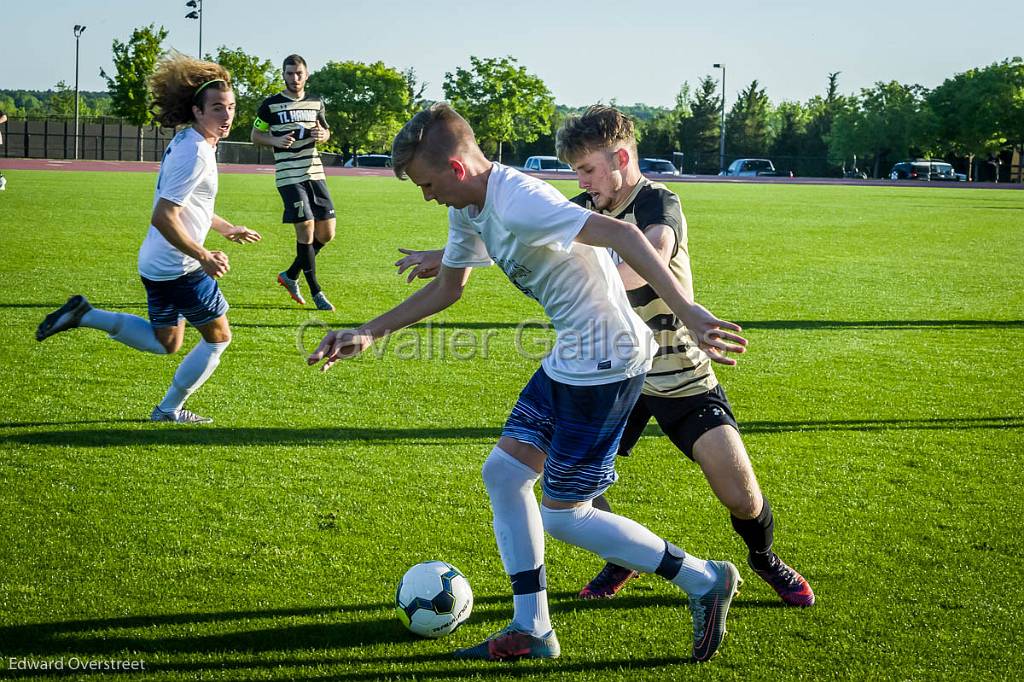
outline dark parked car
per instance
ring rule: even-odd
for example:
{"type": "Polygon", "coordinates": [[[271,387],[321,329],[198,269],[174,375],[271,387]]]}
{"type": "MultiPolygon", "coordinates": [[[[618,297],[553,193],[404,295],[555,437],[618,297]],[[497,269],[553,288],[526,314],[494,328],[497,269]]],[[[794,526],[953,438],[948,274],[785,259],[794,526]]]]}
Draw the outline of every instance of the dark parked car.
{"type": "Polygon", "coordinates": [[[890,180],[906,180],[959,181],[965,177],[956,173],[950,163],[923,160],[925,161],[908,161],[895,164],[890,174],[890,180]]]}
{"type": "Polygon", "coordinates": [[[659,175],[679,175],[679,170],[668,160],[652,158],[642,158],[638,161],[641,173],[659,175]]]}
{"type": "Polygon", "coordinates": [[[365,167],[388,168],[392,166],[391,156],[386,154],[368,154],[364,155],[358,155],[354,156],[344,163],[344,167],[365,167]]]}
{"type": "Polygon", "coordinates": [[[748,177],[761,176],[777,176],[778,174],[772,162],[767,159],[760,159],[746,158],[733,161],[726,170],[721,172],[720,175],[729,176],[744,176],[748,177]]]}

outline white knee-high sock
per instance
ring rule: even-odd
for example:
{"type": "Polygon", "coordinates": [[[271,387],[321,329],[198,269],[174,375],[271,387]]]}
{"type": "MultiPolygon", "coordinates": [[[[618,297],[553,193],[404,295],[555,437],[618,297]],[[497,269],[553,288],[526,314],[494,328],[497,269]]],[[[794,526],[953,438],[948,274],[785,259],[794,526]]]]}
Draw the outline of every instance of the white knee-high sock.
{"type": "Polygon", "coordinates": [[[156,339],[153,327],[148,321],[140,317],[125,313],[117,313],[99,309],[92,309],[85,313],[80,323],[82,327],[94,328],[107,332],[110,338],[141,351],[157,354],[167,354],[166,348],[156,339]]]}
{"type": "Polygon", "coordinates": [[[596,509],[591,504],[569,509],[553,509],[542,507],[542,516],[545,529],[554,537],[596,553],[608,561],[640,572],[658,573],[691,594],[698,595],[706,593],[714,584],[715,574],[705,561],[684,552],[635,521],[622,516],[596,509]]]}
{"type": "Polygon", "coordinates": [[[534,485],[541,475],[496,446],[483,465],[482,474],[492,507],[494,532],[503,564],[512,581],[514,597],[514,626],[540,637],[551,630],[544,570],[544,534],[540,511],[534,492],[534,485]]]}
{"type": "Polygon", "coordinates": [[[176,412],[180,410],[187,398],[199,388],[209,377],[220,363],[220,356],[231,342],[210,343],[202,339],[182,361],[175,374],[171,385],[159,406],[163,412],[176,412]]]}

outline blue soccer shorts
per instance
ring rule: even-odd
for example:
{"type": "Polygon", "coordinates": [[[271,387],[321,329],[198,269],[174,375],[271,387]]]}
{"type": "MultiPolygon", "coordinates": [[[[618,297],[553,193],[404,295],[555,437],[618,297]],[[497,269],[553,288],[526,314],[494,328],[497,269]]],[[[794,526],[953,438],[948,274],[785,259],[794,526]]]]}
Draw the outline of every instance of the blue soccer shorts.
{"type": "Polygon", "coordinates": [[[583,502],[597,497],[616,481],[615,458],[626,421],[641,391],[644,381],[644,374],[608,384],[583,386],[565,384],[550,379],[542,369],[538,369],[521,393],[502,431],[502,435],[534,446],[547,454],[542,483],[543,493],[552,499],[565,502],[583,502]]]}
{"type": "Polygon", "coordinates": [[[155,328],[162,328],[176,326],[182,318],[198,328],[224,315],[230,307],[220,291],[217,281],[200,269],[172,280],[157,281],[141,278],[147,293],[148,313],[151,325],[155,328]]]}

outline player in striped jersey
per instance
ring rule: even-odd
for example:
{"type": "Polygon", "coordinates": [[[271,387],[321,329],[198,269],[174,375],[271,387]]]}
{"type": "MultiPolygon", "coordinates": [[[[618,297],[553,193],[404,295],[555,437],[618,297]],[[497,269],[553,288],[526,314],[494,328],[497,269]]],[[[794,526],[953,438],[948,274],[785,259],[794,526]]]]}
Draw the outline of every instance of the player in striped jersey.
{"type": "MultiPolygon", "coordinates": [[[[748,563],[790,606],[812,606],[815,594],[803,576],[780,560],[773,550],[774,520],[771,506],[762,494],[727,399],[714,374],[707,354],[646,281],[613,253],[632,308],[654,333],[659,347],[637,403],[626,424],[618,455],[628,455],[639,439],[652,415],[675,445],[701,467],[715,495],[730,510],[732,526],[748,546],[748,563]]],[[[693,299],[692,277],[688,255],[687,228],[678,197],[663,185],[650,182],[640,173],[632,122],[612,107],[594,106],[581,115],[567,118],[558,134],[558,155],[576,168],[583,193],[571,199],[581,206],[637,225],[666,262],[688,296],[693,299]]],[[[637,573],[610,562],[580,593],[583,598],[613,597],[637,573]]],[[[412,267],[409,278],[434,276],[442,253],[402,250],[406,257],[397,262],[400,272],[412,267]]],[[[594,507],[611,510],[603,495],[594,500],[594,507]]]]}
{"type": "Polygon", "coordinates": [[[305,93],[305,86],[309,75],[305,59],[293,53],[283,61],[283,75],[287,89],[266,99],[258,110],[251,135],[252,143],[274,147],[276,185],[284,203],[283,223],[294,223],[296,234],[296,256],[291,265],[278,275],[278,283],[285,288],[293,299],[301,305],[305,304],[297,279],[300,271],[304,274],[317,309],[333,311],[334,307],[323,292],[316,277],[316,258],[320,251],[335,236],[335,210],[326,185],[326,178],[316,144],[326,142],[330,136],[323,101],[319,97],[305,93]]]}
{"type": "MultiPolygon", "coordinates": [[[[748,547],[748,563],[754,572],[772,586],[787,605],[811,606],[815,596],[807,581],[773,552],[774,518],[770,504],[762,494],[727,399],[700,344],[649,285],[617,256],[617,265],[632,306],[655,334],[660,346],[638,401],[628,421],[618,453],[627,456],[639,439],[652,415],[677,448],[699,465],[714,493],[730,511],[732,526],[748,547]]],[[[581,115],[568,117],[558,132],[556,145],[559,157],[575,166],[583,193],[572,199],[580,205],[637,225],[667,263],[689,297],[694,296],[685,222],[677,195],[662,185],[648,181],[639,170],[633,122],[613,107],[593,106],[581,115]]],[[[584,598],[611,597],[636,573],[611,563],[580,593],[584,598]]],[[[608,504],[602,495],[594,505],[608,504]]]]}

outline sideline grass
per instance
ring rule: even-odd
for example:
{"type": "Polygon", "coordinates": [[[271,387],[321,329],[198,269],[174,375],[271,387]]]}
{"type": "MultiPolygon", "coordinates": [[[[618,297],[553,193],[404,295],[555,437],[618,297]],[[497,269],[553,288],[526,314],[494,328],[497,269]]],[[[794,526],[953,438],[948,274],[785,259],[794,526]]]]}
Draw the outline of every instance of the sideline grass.
{"type": "MultiPolygon", "coordinates": [[[[397,302],[412,290],[390,268],[398,246],[433,247],[445,238],[445,210],[423,204],[414,186],[387,178],[329,178],[339,214],[339,236],[317,262],[320,278],[339,311],[327,316],[296,308],[273,280],[293,254],[291,228],[278,224],[279,198],[267,176],[222,175],[218,213],[263,232],[263,243],[240,247],[211,234],[209,244],[229,252],[233,269],[222,282],[236,336],[217,372],[189,405],[217,420],[211,427],[184,429],[143,422],[169,381],[177,362],[124,349],[95,331],[70,332],[38,345],[31,336],[40,318],[72,293],[85,292],[96,305],[145,314],[144,292],[135,275],[135,255],[147,223],[154,177],[144,173],[8,172],[9,190],[0,195],[0,359],[0,656],[34,661],[138,659],[151,679],[488,679],[506,676],[567,679],[889,678],[1014,677],[1024,628],[1019,484],[1024,446],[1024,264],[1024,192],[920,188],[676,184],[688,218],[698,298],[717,313],[743,324],[752,346],[738,368],[719,370],[778,521],[776,549],[811,580],[820,603],[807,611],[788,610],[744,567],[741,545],[698,472],[653,431],[619,467],[621,479],[609,495],[617,508],[701,557],[732,559],[748,581],[732,609],[723,653],[708,666],[688,666],[690,619],[678,594],[657,578],[644,578],[613,602],[581,603],[571,596],[600,566],[587,554],[549,539],[547,560],[553,615],[565,655],[556,663],[497,666],[450,661],[451,648],[474,642],[507,623],[511,602],[491,532],[479,468],[519,391],[537,365],[514,350],[515,325],[543,313],[491,268],[474,274],[465,298],[419,335],[433,334],[434,359],[409,359],[414,337],[321,375],[305,367],[295,343],[305,322],[307,346],[319,338],[319,324],[355,324],[397,302]],[[410,564],[432,558],[448,559],[468,575],[478,600],[472,619],[457,634],[437,642],[411,639],[391,613],[394,584],[410,564]],[[440,339],[491,331],[487,356],[458,361],[440,339]]],[[[89,680],[122,677],[90,672],[89,680]]]]}

